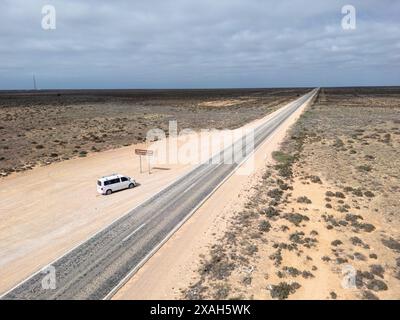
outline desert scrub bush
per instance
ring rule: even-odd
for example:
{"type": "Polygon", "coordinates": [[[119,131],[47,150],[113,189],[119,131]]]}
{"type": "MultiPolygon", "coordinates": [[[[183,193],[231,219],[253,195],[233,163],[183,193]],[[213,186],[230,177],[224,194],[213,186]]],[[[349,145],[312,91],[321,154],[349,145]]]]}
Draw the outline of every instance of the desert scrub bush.
{"type": "Polygon", "coordinates": [[[280,201],[283,194],[283,191],[277,188],[270,190],[267,192],[267,195],[271,198],[272,198],[277,201],[280,201]]]}
{"type": "Polygon", "coordinates": [[[335,240],[331,242],[331,245],[334,246],[338,246],[343,244],[344,243],[340,240],[335,240]]]}
{"type": "Polygon", "coordinates": [[[313,278],[315,277],[311,272],[304,270],[302,273],[302,277],[305,279],[313,278]]]}
{"type": "Polygon", "coordinates": [[[372,167],[368,165],[361,165],[356,167],[358,171],[363,172],[370,172],[372,169],[372,167]]]}
{"type": "Polygon", "coordinates": [[[245,255],[249,255],[250,256],[257,252],[258,252],[258,247],[254,244],[250,244],[244,247],[246,248],[243,248],[243,252],[245,255]]]}
{"type": "Polygon", "coordinates": [[[342,199],[346,198],[345,197],[345,195],[341,192],[335,192],[335,197],[342,199]]]}
{"type": "Polygon", "coordinates": [[[381,277],[379,278],[384,278],[385,269],[380,265],[374,264],[369,266],[370,268],[371,273],[375,275],[381,277]]]}
{"type": "Polygon", "coordinates": [[[285,214],[284,218],[295,225],[298,226],[304,221],[309,221],[309,218],[306,216],[299,213],[287,213],[289,214],[285,214]]]}
{"type": "Polygon", "coordinates": [[[371,292],[369,291],[363,291],[363,296],[362,294],[363,299],[368,300],[379,300],[379,298],[371,292]]]}
{"type": "Polygon", "coordinates": [[[276,299],[283,300],[288,298],[290,294],[294,294],[298,288],[299,289],[301,287],[299,283],[295,282],[289,284],[285,282],[281,282],[277,285],[272,285],[270,289],[270,293],[272,298],[276,299]]]}
{"type": "Polygon", "coordinates": [[[361,189],[359,188],[357,189],[355,189],[352,191],[353,195],[360,197],[363,197],[363,193],[361,189]]]}
{"type": "Polygon", "coordinates": [[[337,148],[342,148],[344,146],[344,142],[339,138],[336,138],[334,143],[333,144],[334,147],[337,148]]]}
{"type": "Polygon", "coordinates": [[[309,177],[311,182],[315,183],[322,184],[322,182],[319,176],[313,175],[309,177]]]}
{"type": "Polygon", "coordinates": [[[269,232],[271,228],[271,224],[267,221],[266,220],[262,220],[259,224],[258,229],[262,232],[269,232]]]}
{"type": "Polygon", "coordinates": [[[351,237],[350,240],[353,245],[363,247],[365,249],[369,249],[369,245],[363,242],[359,237],[355,236],[353,237],[351,237]]]}
{"type": "Polygon", "coordinates": [[[269,259],[274,261],[274,265],[277,267],[281,265],[283,259],[282,254],[282,249],[280,248],[276,250],[275,253],[271,254],[269,257],[269,259]]]}
{"type": "Polygon", "coordinates": [[[203,281],[201,280],[190,286],[189,287],[188,289],[183,291],[184,298],[188,300],[204,300],[205,296],[204,295],[208,288],[207,287],[203,285],[203,281]]]}
{"type": "Polygon", "coordinates": [[[360,215],[356,215],[349,213],[347,215],[346,213],[345,219],[346,221],[354,223],[355,221],[356,223],[358,219],[363,220],[363,217],[360,215]]]}
{"type": "Polygon", "coordinates": [[[336,195],[331,191],[326,191],[325,195],[328,197],[333,197],[336,195]]]}
{"type": "Polygon", "coordinates": [[[388,290],[388,286],[381,280],[377,279],[373,279],[367,283],[367,287],[369,290],[378,291],[384,291],[388,290]]]}
{"type": "Polygon", "coordinates": [[[392,251],[400,252],[400,242],[396,240],[391,237],[388,239],[382,239],[382,241],[383,245],[384,245],[390,249],[394,250],[392,251]]]}
{"type": "Polygon", "coordinates": [[[297,198],[297,202],[300,203],[311,204],[312,202],[309,198],[305,196],[302,196],[297,198]]]}
{"type": "Polygon", "coordinates": [[[292,155],[285,153],[281,151],[274,151],[272,155],[274,160],[278,163],[275,165],[275,169],[277,169],[280,176],[287,178],[291,178],[293,176],[292,167],[293,163],[296,161],[296,157],[292,155]]]}
{"type": "Polygon", "coordinates": [[[268,208],[261,210],[260,214],[265,214],[268,218],[272,218],[278,216],[279,216],[279,212],[275,207],[271,206],[268,207],[268,208]]]}
{"type": "Polygon", "coordinates": [[[354,222],[356,223],[352,223],[352,225],[357,231],[361,229],[362,230],[369,233],[375,230],[375,226],[369,223],[364,223],[354,222]]]}
{"type": "Polygon", "coordinates": [[[201,275],[205,276],[209,276],[213,279],[223,280],[227,278],[231,273],[234,269],[235,265],[229,259],[221,245],[217,245],[212,248],[210,255],[211,255],[210,260],[203,261],[203,265],[201,267],[199,271],[201,275]]]}
{"type": "Polygon", "coordinates": [[[292,188],[286,183],[282,180],[280,179],[278,179],[277,182],[279,186],[280,189],[285,191],[287,190],[292,188]]]}
{"type": "Polygon", "coordinates": [[[370,191],[366,191],[365,193],[364,191],[364,195],[369,198],[375,197],[375,194],[374,193],[370,191]]]}
{"type": "Polygon", "coordinates": [[[230,291],[230,287],[228,284],[224,283],[220,283],[215,285],[214,286],[213,298],[217,300],[226,299],[228,296],[230,291]]]}

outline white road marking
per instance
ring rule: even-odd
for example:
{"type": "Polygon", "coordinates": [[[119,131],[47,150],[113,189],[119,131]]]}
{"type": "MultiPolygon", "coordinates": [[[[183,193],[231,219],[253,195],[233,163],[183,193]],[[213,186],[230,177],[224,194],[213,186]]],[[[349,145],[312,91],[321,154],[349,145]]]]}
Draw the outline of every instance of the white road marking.
{"type": "Polygon", "coordinates": [[[121,241],[123,242],[127,241],[127,240],[141,229],[147,224],[145,223],[144,223],[132,232],[126,237],[121,241]]]}

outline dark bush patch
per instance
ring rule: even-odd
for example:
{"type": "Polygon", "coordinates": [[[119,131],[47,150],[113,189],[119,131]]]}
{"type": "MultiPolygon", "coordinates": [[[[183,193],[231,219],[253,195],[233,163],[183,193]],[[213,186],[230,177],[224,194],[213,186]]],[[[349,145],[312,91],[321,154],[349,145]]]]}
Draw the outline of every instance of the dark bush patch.
{"type": "Polygon", "coordinates": [[[311,181],[311,182],[315,183],[322,184],[322,182],[319,176],[317,176],[313,175],[309,177],[311,181]]]}
{"type": "Polygon", "coordinates": [[[311,204],[312,202],[310,199],[305,196],[301,196],[303,197],[298,197],[297,200],[298,203],[302,203],[311,204]]]}
{"type": "Polygon", "coordinates": [[[366,249],[369,249],[369,245],[365,244],[359,237],[355,236],[353,237],[351,237],[350,240],[353,245],[362,247],[366,249]]]}
{"type": "Polygon", "coordinates": [[[351,225],[357,229],[360,229],[366,232],[371,232],[375,230],[375,226],[371,224],[367,223],[360,223],[356,222],[351,225]]]}
{"type": "Polygon", "coordinates": [[[373,274],[378,276],[382,278],[384,278],[384,274],[385,272],[384,268],[380,265],[374,264],[372,265],[370,265],[370,269],[373,274]]]}
{"type": "Polygon", "coordinates": [[[302,277],[306,279],[313,278],[314,278],[314,276],[311,272],[304,270],[302,273],[302,277]]]}
{"type": "Polygon", "coordinates": [[[296,282],[289,284],[285,282],[281,282],[277,285],[272,285],[270,292],[272,298],[276,298],[282,300],[287,299],[289,295],[295,293],[297,289],[298,289],[302,286],[296,282]]]}
{"type": "Polygon", "coordinates": [[[272,218],[276,216],[279,216],[279,213],[277,209],[272,206],[267,207],[269,208],[263,210],[262,213],[266,215],[268,218],[272,218]]]}
{"type": "Polygon", "coordinates": [[[265,232],[269,232],[271,228],[271,224],[268,221],[264,220],[260,222],[258,227],[260,231],[265,232]]]}
{"type": "Polygon", "coordinates": [[[215,246],[211,251],[211,258],[207,261],[205,261],[199,271],[203,275],[207,274],[212,278],[220,280],[225,279],[230,275],[234,268],[234,263],[230,262],[228,257],[225,252],[222,246],[215,246]]]}
{"type": "Polygon", "coordinates": [[[335,196],[338,198],[344,199],[345,197],[345,195],[341,192],[337,191],[339,192],[335,192],[335,196]]]}
{"type": "Polygon", "coordinates": [[[334,246],[342,245],[344,243],[340,240],[335,240],[331,242],[331,245],[334,246]]]}
{"type": "Polygon", "coordinates": [[[363,195],[363,191],[362,193],[361,189],[356,189],[352,192],[355,196],[362,197],[363,195]]]}
{"type": "Polygon", "coordinates": [[[336,263],[339,264],[347,263],[348,261],[348,260],[344,258],[339,257],[336,259],[336,263]]]}
{"type": "Polygon", "coordinates": [[[345,220],[354,223],[352,222],[357,222],[358,218],[359,219],[363,220],[363,217],[360,215],[356,215],[348,213],[347,215],[346,213],[345,220]]]}
{"type": "Polygon", "coordinates": [[[283,194],[283,191],[277,188],[270,190],[267,192],[267,195],[277,201],[281,201],[280,200],[283,194]]]}
{"type": "Polygon", "coordinates": [[[379,298],[371,292],[366,290],[367,291],[363,291],[363,299],[370,300],[379,300],[379,298]]]}
{"type": "Polygon", "coordinates": [[[290,276],[295,277],[299,276],[301,273],[301,271],[294,267],[285,267],[287,266],[283,267],[283,271],[290,275],[290,276]]]}
{"type": "Polygon", "coordinates": [[[230,290],[230,286],[226,284],[216,284],[214,288],[215,290],[213,295],[214,299],[219,300],[225,299],[228,297],[230,290]]]}
{"type": "Polygon", "coordinates": [[[304,221],[309,221],[309,219],[307,216],[297,213],[289,213],[285,214],[284,218],[291,222],[297,226],[299,226],[300,223],[304,221]]]}
{"type": "Polygon", "coordinates": [[[354,258],[361,261],[366,261],[367,258],[362,253],[356,252],[354,254],[354,258]]]}
{"type": "Polygon", "coordinates": [[[353,187],[348,186],[344,187],[343,191],[344,190],[346,192],[351,192],[355,189],[351,188],[353,187]]]}
{"type": "Polygon", "coordinates": [[[274,159],[277,163],[275,167],[278,171],[280,176],[287,178],[291,178],[293,174],[292,169],[292,164],[296,161],[296,157],[286,153],[279,151],[275,151],[272,155],[274,159]]]}
{"type": "Polygon", "coordinates": [[[328,191],[324,194],[328,197],[334,197],[335,195],[332,191],[328,191]]]}
{"type": "Polygon", "coordinates": [[[282,251],[283,250],[279,249],[274,253],[272,254],[268,257],[272,260],[274,260],[274,264],[276,267],[280,265],[282,261],[283,257],[282,259],[282,251]]]}
{"type": "Polygon", "coordinates": [[[364,194],[365,196],[370,198],[375,197],[375,194],[370,191],[368,191],[364,192],[364,194]]]}
{"type": "Polygon", "coordinates": [[[333,145],[333,146],[337,148],[342,148],[344,145],[344,143],[341,139],[337,138],[336,139],[333,145]]]}
{"type": "Polygon", "coordinates": [[[382,243],[387,247],[395,251],[400,252],[400,242],[399,242],[394,239],[390,237],[389,239],[382,239],[382,243]]]}
{"type": "Polygon", "coordinates": [[[374,280],[369,281],[367,285],[367,287],[369,290],[378,291],[384,291],[388,290],[388,286],[382,281],[377,279],[372,279],[374,280]]]}
{"type": "Polygon", "coordinates": [[[356,167],[358,171],[363,172],[370,172],[372,169],[372,167],[368,165],[360,165],[362,166],[358,166],[356,167]]]}

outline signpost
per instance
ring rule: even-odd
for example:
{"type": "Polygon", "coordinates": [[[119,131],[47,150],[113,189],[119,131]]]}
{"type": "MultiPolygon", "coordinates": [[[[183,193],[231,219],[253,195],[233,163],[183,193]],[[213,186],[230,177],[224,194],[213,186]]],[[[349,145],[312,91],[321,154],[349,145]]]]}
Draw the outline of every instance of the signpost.
{"type": "Polygon", "coordinates": [[[147,156],[148,162],[148,166],[149,174],[151,173],[150,160],[150,156],[154,155],[152,150],[140,149],[135,149],[135,154],[140,156],[140,173],[142,173],[142,156],[147,156]]]}

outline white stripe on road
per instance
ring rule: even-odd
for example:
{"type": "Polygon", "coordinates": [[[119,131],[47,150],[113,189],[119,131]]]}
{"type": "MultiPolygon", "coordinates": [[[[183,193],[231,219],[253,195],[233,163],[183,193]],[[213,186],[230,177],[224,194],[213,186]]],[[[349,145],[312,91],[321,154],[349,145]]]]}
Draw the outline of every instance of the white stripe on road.
{"type": "Polygon", "coordinates": [[[123,242],[127,241],[127,240],[141,229],[147,224],[145,223],[144,223],[132,232],[126,237],[121,241],[123,242]]]}

